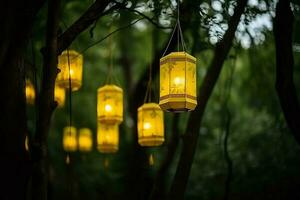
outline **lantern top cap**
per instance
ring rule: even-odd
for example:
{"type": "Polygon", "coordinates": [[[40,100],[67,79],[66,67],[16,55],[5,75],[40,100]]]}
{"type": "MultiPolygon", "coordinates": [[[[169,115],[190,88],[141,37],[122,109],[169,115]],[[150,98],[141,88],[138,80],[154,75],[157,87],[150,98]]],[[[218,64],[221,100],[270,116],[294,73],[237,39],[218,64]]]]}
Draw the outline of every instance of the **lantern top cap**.
{"type": "Polygon", "coordinates": [[[160,106],[158,105],[160,104],[154,103],[146,103],[144,104],[138,108],[138,111],[144,109],[152,109],[161,110],[160,106]]]}
{"type": "Polygon", "coordinates": [[[166,59],[173,58],[188,58],[193,60],[196,61],[196,58],[186,52],[182,51],[180,52],[172,52],[165,56],[160,59],[160,61],[162,61],[166,59]]]}
{"type": "Polygon", "coordinates": [[[112,84],[107,84],[109,85],[105,85],[99,88],[98,87],[98,92],[108,91],[123,92],[122,88],[121,88],[117,86],[112,84]]]}
{"type": "Polygon", "coordinates": [[[73,126],[68,126],[64,127],[64,132],[76,132],[76,128],[73,126]]]}
{"type": "Polygon", "coordinates": [[[70,56],[83,56],[81,54],[74,50],[67,50],[63,51],[61,55],[66,55],[66,57],[69,53],[70,56]]]}
{"type": "Polygon", "coordinates": [[[91,130],[88,128],[81,128],[80,130],[79,128],[79,133],[82,134],[89,134],[90,135],[91,134],[91,130]]]}

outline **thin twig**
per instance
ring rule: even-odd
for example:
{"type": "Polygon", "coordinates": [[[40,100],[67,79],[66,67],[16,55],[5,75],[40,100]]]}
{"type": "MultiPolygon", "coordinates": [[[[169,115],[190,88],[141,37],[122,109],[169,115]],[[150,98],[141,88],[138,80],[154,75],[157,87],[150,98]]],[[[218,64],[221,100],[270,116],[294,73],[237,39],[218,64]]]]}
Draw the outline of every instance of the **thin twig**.
{"type": "Polygon", "coordinates": [[[91,44],[82,50],[81,51],[80,53],[82,54],[92,47],[100,43],[112,35],[124,29],[128,28],[133,25],[137,23],[137,22],[142,20],[146,18],[140,18],[132,22],[131,23],[119,28],[108,34],[102,38],[91,44]]]}

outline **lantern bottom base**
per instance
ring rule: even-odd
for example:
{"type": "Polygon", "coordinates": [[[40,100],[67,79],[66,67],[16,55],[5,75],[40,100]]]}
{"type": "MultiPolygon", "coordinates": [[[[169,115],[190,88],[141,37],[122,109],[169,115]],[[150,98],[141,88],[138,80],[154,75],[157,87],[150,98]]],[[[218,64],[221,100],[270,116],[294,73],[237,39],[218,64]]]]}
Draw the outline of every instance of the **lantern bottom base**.
{"type": "Polygon", "coordinates": [[[99,146],[96,148],[100,151],[98,152],[105,153],[114,153],[118,151],[118,146],[112,145],[105,145],[105,147],[103,146],[99,146]]]}
{"type": "MultiPolygon", "coordinates": [[[[76,91],[79,90],[80,86],[81,88],[81,83],[80,81],[72,80],[71,81],[71,89],[72,91],[76,91]]],[[[69,80],[57,80],[58,87],[59,86],[63,88],[68,89],[69,89],[69,80]]]]}
{"type": "Polygon", "coordinates": [[[186,112],[194,110],[196,107],[197,103],[193,103],[188,101],[170,101],[172,102],[167,102],[161,103],[159,104],[162,110],[163,109],[164,111],[173,112],[186,112]]]}
{"type": "Polygon", "coordinates": [[[163,137],[159,137],[155,136],[157,137],[141,138],[139,138],[138,143],[142,146],[147,146],[151,147],[152,146],[159,146],[163,144],[164,143],[164,139],[163,137]]]}

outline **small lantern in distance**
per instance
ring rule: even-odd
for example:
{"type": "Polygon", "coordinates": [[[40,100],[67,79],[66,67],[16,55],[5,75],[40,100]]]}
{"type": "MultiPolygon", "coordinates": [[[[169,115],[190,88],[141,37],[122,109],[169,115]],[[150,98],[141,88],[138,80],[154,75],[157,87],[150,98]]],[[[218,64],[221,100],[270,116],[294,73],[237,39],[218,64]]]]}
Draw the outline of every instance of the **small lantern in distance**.
{"type": "Polygon", "coordinates": [[[98,121],[97,136],[97,141],[98,145],[97,146],[98,150],[102,153],[114,153],[118,151],[119,141],[119,130],[118,124],[107,124],[99,123],[98,121]]]}
{"type": "Polygon", "coordinates": [[[98,122],[112,124],[120,124],[123,120],[123,89],[115,85],[106,85],[102,87],[101,86],[98,90],[97,99],[97,116],[98,122]]]}
{"type": "Polygon", "coordinates": [[[79,138],[78,142],[79,150],[83,152],[87,152],[92,150],[92,131],[90,129],[86,128],[83,128],[79,130],[79,138]]]}
{"type": "Polygon", "coordinates": [[[168,111],[174,112],[189,111],[194,110],[197,104],[196,86],[196,58],[190,55],[185,52],[173,52],[165,56],[160,59],[160,100],[159,104],[162,109],[168,111]]]}
{"type": "Polygon", "coordinates": [[[58,58],[58,67],[60,71],[57,76],[57,84],[63,88],[68,89],[69,89],[69,77],[70,75],[71,83],[71,89],[72,91],[76,91],[81,87],[82,81],[82,76],[83,60],[83,56],[77,52],[73,50],[65,50],[58,58]]]}
{"type": "Polygon", "coordinates": [[[146,103],[144,104],[138,108],[138,143],[142,146],[157,146],[161,145],[164,141],[164,125],[163,112],[157,103],[146,103]]]}
{"type": "Polygon", "coordinates": [[[29,79],[26,79],[26,83],[25,90],[26,100],[27,104],[29,104],[33,105],[35,101],[35,90],[33,85],[29,79]]]}
{"type": "Polygon", "coordinates": [[[73,152],[77,150],[77,131],[75,127],[71,126],[68,126],[63,129],[63,147],[65,151],[69,152],[73,152]]]}
{"type": "Polygon", "coordinates": [[[63,107],[65,103],[65,89],[61,87],[56,84],[55,83],[54,96],[56,103],[57,101],[58,107],[63,107]]]}

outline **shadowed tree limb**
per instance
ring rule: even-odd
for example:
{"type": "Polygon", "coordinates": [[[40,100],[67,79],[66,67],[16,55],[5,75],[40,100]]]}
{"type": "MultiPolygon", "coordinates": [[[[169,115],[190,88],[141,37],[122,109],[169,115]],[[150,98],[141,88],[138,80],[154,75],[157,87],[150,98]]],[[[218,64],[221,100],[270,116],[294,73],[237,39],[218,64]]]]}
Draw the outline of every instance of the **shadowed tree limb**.
{"type": "Polygon", "coordinates": [[[109,12],[118,8],[118,6],[113,6],[106,11],[105,10],[111,1],[109,0],[96,0],[81,17],[70,26],[63,34],[59,36],[58,41],[58,54],[61,54],[63,50],[70,46],[71,43],[75,40],[78,35],[84,31],[93,23],[98,19],[103,16],[109,13],[109,12]]]}
{"type": "Polygon", "coordinates": [[[274,32],[276,51],[276,88],[277,94],[279,98],[281,107],[286,120],[287,124],[299,145],[300,143],[300,107],[293,79],[293,69],[294,65],[292,45],[293,23],[293,14],[290,7],[290,1],[286,0],[279,0],[276,7],[276,16],[274,22],[274,32]]]}
{"type": "Polygon", "coordinates": [[[24,146],[26,131],[27,133],[26,114],[25,89],[25,76],[24,55],[24,50],[28,43],[34,20],[38,12],[44,3],[44,0],[21,0],[17,2],[13,1],[2,1],[0,8],[0,25],[1,29],[0,34],[0,88],[1,92],[0,125],[0,135],[1,139],[0,154],[1,159],[0,174],[1,184],[0,195],[0,199],[16,199],[21,200],[25,199],[28,182],[30,176],[31,164],[27,153],[24,146]]]}
{"type": "Polygon", "coordinates": [[[32,154],[34,165],[32,184],[33,184],[32,188],[34,189],[32,193],[33,199],[38,200],[47,200],[47,139],[50,126],[51,116],[56,106],[56,102],[54,100],[54,90],[55,80],[58,72],[57,67],[57,37],[59,26],[59,22],[60,0],[52,0],[48,2],[47,30],[46,35],[46,45],[45,50],[43,53],[43,70],[41,88],[40,95],[38,99],[38,118],[36,124],[36,131],[33,144],[32,145],[32,154]]]}
{"type": "Polygon", "coordinates": [[[238,2],[233,15],[228,24],[228,29],[224,35],[223,39],[217,44],[214,51],[214,55],[213,59],[202,84],[199,91],[199,95],[197,99],[198,105],[195,110],[191,114],[189,118],[188,123],[185,134],[183,137],[183,146],[179,161],[173,182],[170,191],[169,195],[170,199],[175,200],[180,199],[184,199],[184,192],[185,192],[195,152],[197,145],[198,136],[203,115],[209,98],[217,81],[221,71],[224,62],[227,56],[232,45],[236,30],[247,3],[247,0],[240,0],[238,2]]]}
{"type": "Polygon", "coordinates": [[[178,127],[179,119],[179,114],[175,113],[173,117],[172,128],[170,135],[169,142],[167,146],[167,151],[163,161],[162,161],[156,174],[155,177],[152,191],[150,196],[150,200],[156,200],[165,199],[164,182],[165,176],[169,167],[172,162],[174,158],[174,155],[176,151],[179,141],[179,131],[178,127]]]}

